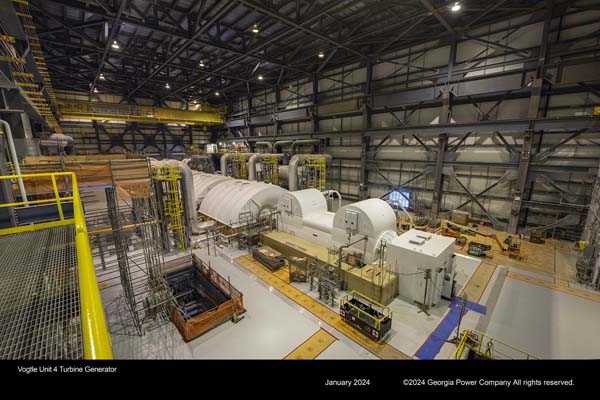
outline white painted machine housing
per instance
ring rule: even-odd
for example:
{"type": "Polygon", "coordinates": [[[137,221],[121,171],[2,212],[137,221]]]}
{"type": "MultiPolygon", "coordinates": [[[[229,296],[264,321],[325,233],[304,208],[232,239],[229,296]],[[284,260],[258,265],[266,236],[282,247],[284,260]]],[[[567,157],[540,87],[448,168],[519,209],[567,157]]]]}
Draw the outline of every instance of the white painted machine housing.
{"type": "Polygon", "coordinates": [[[396,216],[394,211],[388,203],[380,199],[373,198],[347,205],[339,209],[335,214],[332,232],[332,240],[339,246],[348,244],[367,236],[367,242],[362,241],[351,247],[353,249],[363,254],[363,262],[368,263],[376,261],[379,253],[379,246],[382,241],[390,242],[396,236],[396,216]]]}
{"type": "Polygon", "coordinates": [[[415,301],[423,303],[425,287],[424,271],[431,268],[431,280],[428,284],[425,305],[430,306],[438,304],[441,297],[444,286],[451,285],[451,280],[447,284],[444,280],[445,276],[454,277],[453,258],[455,239],[414,229],[411,229],[393,240],[387,247],[386,254],[387,263],[392,271],[398,273],[398,288],[399,296],[411,302],[415,301]]]}
{"type": "Polygon", "coordinates": [[[217,185],[223,183],[227,181],[232,181],[233,178],[225,176],[212,174],[202,173],[204,172],[193,171],[194,195],[197,208],[198,207],[208,192],[217,185]]]}
{"type": "Polygon", "coordinates": [[[331,246],[331,232],[333,225],[334,213],[327,211],[327,203],[323,194],[318,189],[307,189],[298,191],[285,193],[279,200],[277,207],[280,212],[280,229],[285,232],[291,232],[308,240],[316,241],[322,245],[331,246]]]}
{"type": "Polygon", "coordinates": [[[242,212],[250,211],[254,219],[262,213],[267,210],[276,208],[279,198],[288,192],[281,187],[260,182],[241,180],[229,180],[221,183],[212,188],[206,195],[200,206],[199,212],[211,218],[228,226],[234,227],[239,226],[239,219],[242,212]]]}

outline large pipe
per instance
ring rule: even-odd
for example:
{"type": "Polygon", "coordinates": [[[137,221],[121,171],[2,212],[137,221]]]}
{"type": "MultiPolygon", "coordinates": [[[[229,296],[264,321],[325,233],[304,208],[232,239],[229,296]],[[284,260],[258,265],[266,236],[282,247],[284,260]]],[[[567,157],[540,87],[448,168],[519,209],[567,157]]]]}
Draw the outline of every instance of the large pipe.
{"type": "Polygon", "coordinates": [[[195,217],[195,195],[194,190],[193,175],[192,171],[187,164],[179,161],[179,169],[181,176],[182,185],[184,201],[185,212],[187,217],[187,225],[189,234],[195,233],[194,225],[195,217]]]}
{"type": "Polygon", "coordinates": [[[271,142],[265,141],[258,141],[253,145],[258,146],[263,146],[267,147],[268,150],[267,153],[271,153],[273,148],[273,144],[271,142]]]}
{"type": "MultiPolygon", "coordinates": [[[[14,168],[16,175],[21,175],[21,171],[13,139],[11,127],[7,121],[0,119],[0,123],[3,127],[5,133],[7,137],[8,141],[9,150],[14,168]]],[[[23,203],[28,201],[25,189],[22,178],[18,177],[18,184],[21,196],[23,203]]]]}
{"type": "Polygon", "coordinates": [[[281,141],[276,141],[273,146],[273,151],[276,153],[280,153],[281,151],[282,146],[291,144],[294,142],[291,140],[283,140],[281,141]]]}
{"type": "Polygon", "coordinates": [[[324,194],[322,195],[327,196],[332,199],[335,198],[331,195],[337,195],[338,201],[338,209],[341,208],[342,204],[342,197],[340,193],[336,190],[328,190],[322,193],[324,194]]]}
{"type": "Polygon", "coordinates": [[[297,154],[292,157],[289,164],[288,179],[288,191],[295,191],[299,189],[297,184],[298,178],[298,169],[300,162],[304,163],[307,157],[324,158],[327,162],[332,159],[331,155],[327,154],[311,155],[313,154],[297,154]]]}
{"type": "MultiPolygon", "coordinates": [[[[292,154],[293,156],[296,152],[296,148],[300,145],[310,144],[311,146],[317,146],[317,150],[318,152],[318,147],[321,143],[319,139],[304,139],[302,140],[297,140],[293,142],[291,148],[292,154]]],[[[314,147],[313,148],[313,153],[314,151],[314,147]]]]}
{"type": "Polygon", "coordinates": [[[248,180],[255,181],[256,179],[256,165],[258,162],[262,162],[264,156],[275,156],[279,158],[283,157],[283,154],[254,154],[249,158],[248,165],[248,180]]]}
{"type": "Polygon", "coordinates": [[[227,168],[229,160],[233,155],[242,156],[244,156],[247,161],[252,155],[257,154],[255,153],[225,153],[221,158],[220,162],[221,164],[221,174],[225,176],[229,176],[227,173],[227,168]]]}

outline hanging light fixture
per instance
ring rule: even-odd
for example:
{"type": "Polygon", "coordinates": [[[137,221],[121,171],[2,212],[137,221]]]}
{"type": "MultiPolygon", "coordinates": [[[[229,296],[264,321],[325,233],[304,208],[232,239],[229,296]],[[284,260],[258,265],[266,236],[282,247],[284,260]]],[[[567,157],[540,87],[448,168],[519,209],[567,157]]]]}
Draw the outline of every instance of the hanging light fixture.
{"type": "Polygon", "coordinates": [[[119,49],[120,47],[117,41],[115,40],[114,39],[112,44],[113,45],[111,45],[113,49],[119,49]]]}
{"type": "Polygon", "coordinates": [[[99,75],[99,79],[101,80],[105,80],[106,79],[104,75],[102,73],[99,75]]]}
{"type": "Polygon", "coordinates": [[[260,30],[259,31],[259,27],[257,23],[254,23],[252,26],[251,31],[252,33],[257,34],[258,34],[260,30]]]}
{"type": "Polygon", "coordinates": [[[258,77],[258,80],[262,81],[264,78],[262,75],[258,75],[257,79],[258,77]]]}
{"type": "Polygon", "coordinates": [[[98,89],[96,88],[94,88],[93,91],[94,93],[98,93],[98,89]]]}
{"type": "Polygon", "coordinates": [[[453,12],[457,12],[461,10],[461,6],[460,2],[455,2],[451,7],[451,11],[453,12]]]}
{"type": "Polygon", "coordinates": [[[216,91],[215,94],[215,96],[220,96],[220,92],[218,91],[216,91]]]}
{"type": "Polygon", "coordinates": [[[318,53],[318,57],[322,59],[326,56],[325,55],[323,51],[322,51],[318,53]]]}
{"type": "Polygon", "coordinates": [[[199,68],[200,66],[201,68],[205,67],[205,65],[203,61],[204,60],[200,60],[199,64],[199,68]]]}
{"type": "Polygon", "coordinates": [[[170,89],[171,87],[169,83],[166,83],[165,85],[165,89],[170,89]]]}

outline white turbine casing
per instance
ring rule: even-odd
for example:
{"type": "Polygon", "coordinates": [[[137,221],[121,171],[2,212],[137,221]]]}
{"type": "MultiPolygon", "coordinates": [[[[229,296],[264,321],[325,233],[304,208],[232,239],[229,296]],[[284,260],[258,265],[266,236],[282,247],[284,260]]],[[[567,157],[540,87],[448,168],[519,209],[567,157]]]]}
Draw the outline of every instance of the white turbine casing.
{"type": "Polygon", "coordinates": [[[275,209],[279,198],[287,192],[286,190],[274,185],[259,182],[255,182],[244,180],[233,180],[224,182],[213,187],[206,195],[201,203],[199,212],[211,218],[228,226],[234,227],[239,225],[240,214],[244,212],[250,211],[254,219],[267,209],[275,209]]]}
{"type": "Polygon", "coordinates": [[[334,213],[328,212],[326,199],[321,192],[316,189],[307,189],[298,191],[285,193],[278,201],[278,209],[280,212],[281,229],[286,232],[291,232],[308,240],[316,241],[319,245],[331,246],[331,232],[333,225],[334,213]]]}
{"type": "Polygon", "coordinates": [[[211,189],[220,184],[229,181],[233,181],[234,179],[230,177],[219,175],[209,174],[201,172],[193,172],[194,190],[196,208],[199,206],[206,195],[211,189]]]}
{"type": "Polygon", "coordinates": [[[378,255],[378,248],[382,240],[389,242],[396,237],[396,216],[394,211],[388,203],[380,199],[368,199],[339,208],[335,215],[332,232],[332,240],[338,245],[345,245],[367,236],[367,242],[362,241],[351,247],[363,254],[365,263],[375,262],[378,255]],[[350,215],[354,215],[357,223],[351,227],[345,222],[350,215]]]}

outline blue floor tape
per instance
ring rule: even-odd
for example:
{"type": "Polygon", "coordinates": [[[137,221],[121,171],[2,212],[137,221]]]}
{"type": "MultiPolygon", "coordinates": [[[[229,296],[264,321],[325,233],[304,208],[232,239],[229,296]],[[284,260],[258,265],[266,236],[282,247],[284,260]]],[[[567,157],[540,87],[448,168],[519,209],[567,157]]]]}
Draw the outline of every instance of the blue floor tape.
{"type": "MultiPolygon", "coordinates": [[[[462,300],[455,297],[449,305],[450,311],[418,351],[415,355],[418,358],[428,360],[434,359],[457,326],[460,318],[462,300]]],[[[467,301],[463,315],[467,313],[470,310],[485,315],[486,313],[486,307],[477,303],[467,301]]]]}

